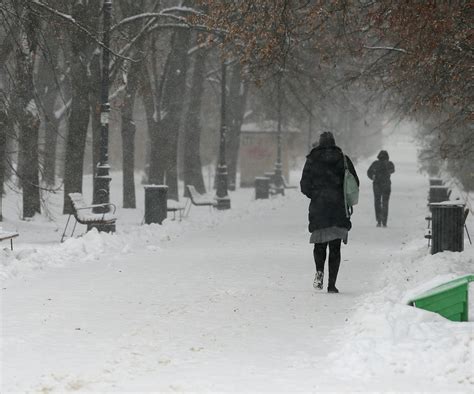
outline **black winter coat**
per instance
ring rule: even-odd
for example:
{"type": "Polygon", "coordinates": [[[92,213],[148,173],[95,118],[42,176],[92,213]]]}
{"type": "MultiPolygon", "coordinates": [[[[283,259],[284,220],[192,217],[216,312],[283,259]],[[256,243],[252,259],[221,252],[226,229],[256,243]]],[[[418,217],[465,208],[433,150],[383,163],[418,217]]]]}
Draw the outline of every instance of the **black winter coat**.
{"type": "Polygon", "coordinates": [[[378,189],[382,191],[390,192],[391,188],[391,175],[395,170],[393,162],[392,162],[387,159],[378,159],[372,163],[367,172],[368,176],[373,182],[374,189],[378,189]]]}
{"type": "MultiPolygon", "coordinates": [[[[316,230],[335,226],[350,229],[351,225],[350,219],[346,217],[346,213],[343,190],[344,171],[344,156],[340,148],[336,146],[330,146],[324,147],[318,146],[312,150],[308,156],[303,170],[302,177],[300,182],[301,192],[311,199],[309,210],[309,230],[311,233],[316,230]]],[[[349,171],[353,174],[359,185],[359,180],[353,164],[350,159],[346,156],[349,171]]]]}

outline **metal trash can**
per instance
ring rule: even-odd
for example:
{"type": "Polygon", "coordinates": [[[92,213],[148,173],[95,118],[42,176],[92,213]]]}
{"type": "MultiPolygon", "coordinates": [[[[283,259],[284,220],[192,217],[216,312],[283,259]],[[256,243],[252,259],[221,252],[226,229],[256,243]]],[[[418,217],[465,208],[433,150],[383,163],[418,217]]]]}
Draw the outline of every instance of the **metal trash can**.
{"type": "Polygon", "coordinates": [[[464,250],[464,233],[465,211],[465,204],[454,201],[452,202],[435,203],[429,204],[432,214],[431,245],[431,254],[433,254],[444,251],[460,252],[464,250]]]}
{"type": "Polygon", "coordinates": [[[429,181],[430,187],[433,186],[443,186],[443,180],[439,178],[430,178],[429,181]]]}
{"type": "Polygon", "coordinates": [[[428,201],[430,204],[433,203],[437,203],[441,202],[448,201],[450,196],[451,192],[447,186],[437,185],[433,186],[430,186],[428,201]]]}
{"type": "Polygon", "coordinates": [[[255,180],[255,199],[267,199],[269,198],[270,190],[270,179],[267,177],[256,177],[255,180]]]}
{"type": "Polygon", "coordinates": [[[145,193],[145,223],[148,224],[155,223],[162,224],[163,220],[167,218],[167,196],[168,186],[164,185],[144,185],[145,193]]]}
{"type": "Polygon", "coordinates": [[[265,177],[269,179],[270,183],[274,183],[274,181],[275,173],[273,172],[265,172],[264,174],[264,178],[265,177]]]}

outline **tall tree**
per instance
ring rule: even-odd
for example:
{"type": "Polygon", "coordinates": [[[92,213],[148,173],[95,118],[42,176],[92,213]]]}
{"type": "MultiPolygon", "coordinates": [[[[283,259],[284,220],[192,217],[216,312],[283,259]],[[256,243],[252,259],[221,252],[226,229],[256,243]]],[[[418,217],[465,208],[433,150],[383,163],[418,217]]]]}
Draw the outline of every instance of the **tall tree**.
{"type": "MultiPolygon", "coordinates": [[[[72,208],[67,195],[73,192],[82,192],[83,165],[87,132],[91,114],[89,96],[91,92],[90,70],[91,60],[94,56],[95,45],[88,34],[73,29],[70,33],[72,60],[71,58],[71,107],[68,122],[68,133],[66,145],[66,154],[64,176],[64,202],[63,213],[70,213],[72,208]]],[[[92,31],[97,30],[100,4],[84,2],[77,0],[73,4],[72,17],[83,26],[87,26],[92,31]]]]}
{"type": "Polygon", "coordinates": [[[52,186],[55,184],[56,170],[56,152],[58,135],[59,121],[55,114],[55,107],[59,94],[59,83],[60,79],[59,66],[59,43],[54,34],[47,32],[47,42],[41,53],[36,80],[36,85],[41,104],[40,106],[45,134],[45,138],[44,147],[42,152],[43,174],[43,179],[47,186],[52,186]]]}
{"type": "Polygon", "coordinates": [[[3,219],[2,210],[2,202],[4,190],[5,172],[7,161],[6,152],[7,136],[8,120],[8,116],[5,99],[4,100],[3,93],[0,97],[0,221],[4,220],[3,219]]]}
{"type": "Polygon", "coordinates": [[[157,125],[158,129],[153,132],[151,151],[150,170],[150,183],[161,184],[165,182],[168,186],[168,196],[173,199],[178,199],[178,175],[177,166],[178,136],[181,117],[183,106],[183,93],[186,88],[186,74],[188,66],[188,52],[191,34],[189,29],[180,28],[172,33],[171,41],[170,45],[171,49],[167,59],[164,71],[162,75],[162,85],[157,125]]]}
{"type": "Polygon", "coordinates": [[[123,156],[122,166],[123,174],[123,208],[136,208],[135,193],[135,181],[134,177],[135,165],[135,141],[136,127],[134,119],[134,110],[136,95],[138,90],[142,67],[140,63],[131,63],[127,78],[127,82],[121,115],[122,152],[123,156]]]}
{"type": "MultiPolygon", "coordinates": [[[[207,49],[203,48],[196,51],[195,56],[191,83],[191,87],[189,93],[189,104],[184,126],[184,161],[183,163],[184,169],[183,173],[185,185],[193,185],[199,193],[206,193],[202,170],[202,166],[200,152],[200,142],[202,126],[201,125],[201,107],[204,90],[205,74],[206,69],[205,64],[208,53],[207,49]]],[[[185,187],[185,196],[188,190],[185,187]]]]}
{"type": "Polygon", "coordinates": [[[239,62],[236,62],[232,67],[232,73],[229,85],[228,112],[228,125],[227,129],[228,133],[226,138],[227,144],[226,153],[227,151],[229,190],[235,190],[236,186],[236,181],[238,160],[240,145],[240,133],[245,113],[245,107],[248,89],[247,85],[242,78],[242,68],[239,62]]]}
{"type": "Polygon", "coordinates": [[[33,77],[38,43],[36,35],[39,28],[39,20],[22,2],[14,5],[17,13],[23,21],[19,36],[19,44],[15,48],[15,93],[13,103],[14,116],[19,126],[19,154],[24,159],[20,172],[23,200],[23,218],[30,218],[41,211],[39,177],[38,144],[40,118],[35,96],[34,81],[33,77]]]}

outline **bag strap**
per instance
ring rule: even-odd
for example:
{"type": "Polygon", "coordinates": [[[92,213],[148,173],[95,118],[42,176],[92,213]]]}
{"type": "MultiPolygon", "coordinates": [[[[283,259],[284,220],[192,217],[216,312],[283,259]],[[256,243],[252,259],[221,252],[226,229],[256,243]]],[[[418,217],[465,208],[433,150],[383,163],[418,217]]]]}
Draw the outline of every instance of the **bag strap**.
{"type": "Polygon", "coordinates": [[[353,213],[353,206],[349,207],[347,203],[346,192],[345,188],[346,184],[345,180],[346,172],[347,171],[349,171],[348,168],[346,155],[342,151],[343,156],[345,173],[344,171],[343,191],[344,197],[344,202],[346,214],[347,219],[348,218],[350,218],[353,213]]]}
{"type": "Polygon", "coordinates": [[[343,153],[345,152],[342,152],[343,156],[344,164],[344,169],[347,170],[348,170],[347,158],[345,154],[343,153]]]}

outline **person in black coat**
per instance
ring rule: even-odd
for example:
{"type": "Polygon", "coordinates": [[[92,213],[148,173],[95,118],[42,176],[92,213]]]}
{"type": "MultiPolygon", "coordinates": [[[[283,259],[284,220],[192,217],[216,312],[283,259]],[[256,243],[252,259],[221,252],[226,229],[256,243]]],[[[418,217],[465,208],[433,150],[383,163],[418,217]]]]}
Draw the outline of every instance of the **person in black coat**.
{"type": "Polygon", "coordinates": [[[394,164],[389,159],[388,151],[382,150],[378,153],[377,160],[372,163],[367,172],[368,177],[373,181],[374,204],[377,227],[381,226],[386,227],[387,225],[389,202],[391,191],[391,175],[395,170],[394,164]]]}
{"type": "Polygon", "coordinates": [[[307,156],[300,183],[302,193],[311,199],[309,207],[309,230],[311,234],[310,243],[314,244],[313,254],[316,267],[316,273],[313,285],[316,289],[322,289],[327,248],[329,245],[329,257],[328,261],[329,269],[328,292],[337,293],[336,283],[341,257],[340,252],[341,240],[347,243],[348,232],[351,228],[351,222],[346,210],[343,189],[343,185],[345,169],[344,156],[346,159],[347,167],[359,183],[356,171],[350,159],[344,155],[341,149],[336,146],[334,137],[331,132],[325,132],[320,135],[319,144],[307,156]]]}

